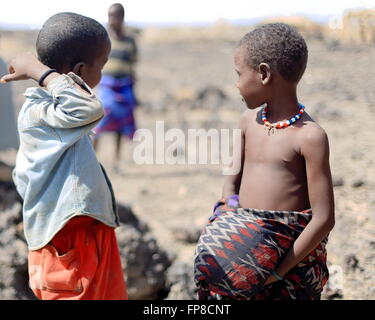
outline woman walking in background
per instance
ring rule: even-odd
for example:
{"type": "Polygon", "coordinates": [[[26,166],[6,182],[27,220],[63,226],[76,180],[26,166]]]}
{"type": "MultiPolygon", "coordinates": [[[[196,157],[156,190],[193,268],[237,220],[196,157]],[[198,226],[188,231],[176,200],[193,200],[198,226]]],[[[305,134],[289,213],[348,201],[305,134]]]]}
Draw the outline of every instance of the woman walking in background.
{"type": "Polygon", "coordinates": [[[126,33],[124,27],[124,7],[118,3],[110,5],[108,12],[108,31],[111,39],[112,49],[107,63],[103,71],[103,76],[99,88],[99,95],[104,107],[106,115],[95,129],[96,133],[94,144],[95,149],[98,149],[99,138],[103,132],[115,132],[116,144],[113,166],[117,172],[121,153],[122,137],[125,136],[132,139],[136,129],[134,111],[137,105],[137,101],[134,92],[134,65],[137,60],[137,48],[134,38],[126,33]]]}

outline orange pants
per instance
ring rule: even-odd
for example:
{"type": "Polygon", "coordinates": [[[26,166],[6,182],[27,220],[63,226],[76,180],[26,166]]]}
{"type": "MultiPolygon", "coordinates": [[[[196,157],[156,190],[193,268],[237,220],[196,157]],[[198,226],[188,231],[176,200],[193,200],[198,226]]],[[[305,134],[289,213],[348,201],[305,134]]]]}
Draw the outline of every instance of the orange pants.
{"type": "Polygon", "coordinates": [[[88,216],[79,216],[71,219],[55,236],[47,246],[35,251],[29,251],[29,284],[34,293],[41,300],[124,300],[128,298],[117,242],[114,229],[88,216]]]}

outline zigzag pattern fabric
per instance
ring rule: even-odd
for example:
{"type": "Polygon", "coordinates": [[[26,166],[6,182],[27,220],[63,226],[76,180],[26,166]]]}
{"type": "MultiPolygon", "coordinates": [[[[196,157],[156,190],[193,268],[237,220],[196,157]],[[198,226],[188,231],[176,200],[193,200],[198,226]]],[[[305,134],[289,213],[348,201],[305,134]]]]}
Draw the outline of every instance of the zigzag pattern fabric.
{"type": "Polygon", "coordinates": [[[326,263],[326,247],[328,236],[299,263],[286,274],[283,280],[264,286],[265,282],[286,254],[293,243],[313,217],[310,209],[302,212],[290,211],[270,211],[241,208],[228,201],[229,205],[223,205],[217,209],[202,233],[198,242],[195,253],[194,278],[198,291],[198,299],[240,299],[261,300],[268,299],[279,300],[290,299],[313,300],[319,299],[324,286],[329,278],[328,269],[326,263]]]}

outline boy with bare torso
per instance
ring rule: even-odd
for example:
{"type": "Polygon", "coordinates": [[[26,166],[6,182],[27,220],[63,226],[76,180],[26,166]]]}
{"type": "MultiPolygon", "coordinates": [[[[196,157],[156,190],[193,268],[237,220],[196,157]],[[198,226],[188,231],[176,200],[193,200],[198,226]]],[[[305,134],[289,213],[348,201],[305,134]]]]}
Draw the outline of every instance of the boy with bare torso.
{"type": "MultiPolygon", "coordinates": [[[[207,291],[229,298],[304,299],[319,299],[321,290],[328,278],[328,271],[325,264],[325,249],[326,237],[334,225],[334,200],[329,161],[329,148],[327,134],[304,110],[304,106],[297,101],[297,85],[306,68],[308,52],[305,41],[293,28],[285,24],[275,23],[262,26],[245,35],[241,40],[235,53],[234,62],[238,78],[237,87],[248,109],[240,117],[240,128],[242,133],[240,159],[233,159],[242,165],[238,174],[228,176],[223,188],[222,200],[217,204],[215,213],[197,245],[196,266],[196,282],[207,291]],[[321,278],[317,281],[309,281],[300,273],[296,276],[296,270],[304,264],[308,266],[312,267],[321,278]],[[289,234],[289,243],[284,246],[276,240],[286,236],[282,230],[289,230],[291,226],[295,227],[293,234],[289,234]],[[255,253],[256,249],[258,266],[264,273],[256,273],[244,261],[253,261],[255,253]],[[246,225],[247,230],[234,226],[233,218],[238,219],[237,224],[246,225]],[[231,230],[229,234],[216,226],[220,225],[231,230]],[[256,208],[239,212],[237,208],[256,208]],[[239,252],[252,255],[244,259],[239,252]],[[322,262],[313,266],[311,259],[322,262]],[[262,228],[267,229],[267,238],[262,233],[262,228]],[[216,245],[207,245],[213,238],[216,245]],[[241,255],[241,262],[233,261],[241,255]],[[295,290],[285,290],[289,286],[295,290]],[[286,249],[280,254],[280,248],[286,249]],[[229,216],[232,220],[225,221],[229,216]],[[261,251],[257,246],[263,246],[261,251]],[[224,263],[217,260],[224,259],[224,263]]],[[[305,267],[304,274],[312,274],[305,267]]]]}

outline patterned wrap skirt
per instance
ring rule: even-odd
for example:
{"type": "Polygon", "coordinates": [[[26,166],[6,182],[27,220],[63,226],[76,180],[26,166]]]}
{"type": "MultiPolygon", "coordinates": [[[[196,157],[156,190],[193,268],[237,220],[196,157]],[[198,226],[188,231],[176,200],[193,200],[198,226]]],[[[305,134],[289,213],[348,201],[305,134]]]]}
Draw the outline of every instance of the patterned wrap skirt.
{"type": "Polygon", "coordinates": [[[237,195],[226,204],[218,208],[210,219],[203,231],[196,247],[194,263],[194,280],[198,290],[198,299],[203,300],[229,299],[264,300],[319,300],[324,286],[329,276],[326,260],[326,247],[328,236],[300,262],[285,275],[283,280],[277,281],[265,286],[264,284],[268,278],[285,256],[293,243],[313,217],[310,209],[302,212],[292,211],[271,211],[242,208],[238,207],[238,197],[237,195]]]}
{"type": "Polygon", "coordinates": [[[96,134],[98,135],[104,132],[117,132],[132,139],[136,130],[136,126],[134,114],[134,111],[137,105],[137,102],[133,88],[134,82],[133,78],[129,76],[120,78],[104,75],[101,80],[99,87],[99,97],[103,104],[105,112],[105,116],[99,123],[95,130],[96,134]]]}

